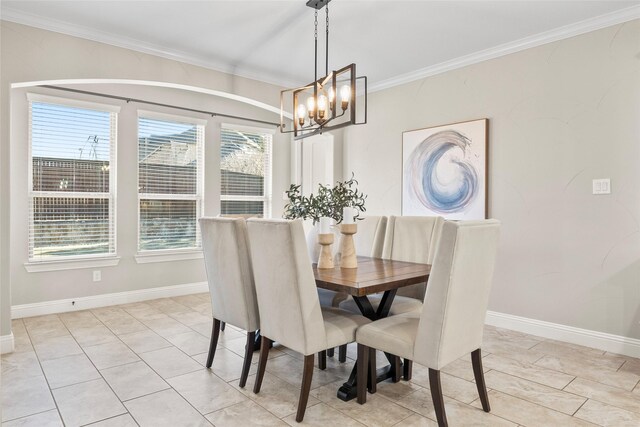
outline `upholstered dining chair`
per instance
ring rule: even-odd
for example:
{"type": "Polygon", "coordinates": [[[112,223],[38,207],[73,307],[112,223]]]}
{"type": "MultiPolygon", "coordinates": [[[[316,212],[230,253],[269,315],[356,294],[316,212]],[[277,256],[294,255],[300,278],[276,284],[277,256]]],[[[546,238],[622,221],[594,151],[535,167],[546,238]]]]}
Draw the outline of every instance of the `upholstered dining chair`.
{"type": "Polygon", "coordinates": [[[356,222],[357,224],[357,232],[354,236],[354,242],[357,256],[364,256],[376,258],[383,258],[383,252],[384,242],[388,219],[386,216],[367,216],[356,222]]]}
{"type": "MultiPolygon", "coordinates": [[[[358,230],[354,237],[354,242],[356,251],[356,255],[378,258],[382,258],[385,235],[387,224],[387,216],[369,216],[357,221],[358,230]]],[[[318,258],[320,248],[317,239],[317,230],[311,221],[303,221],[310,257],[314,263],[318,258]]],[[[323,289],[318,289],[321,306],[338,307],[341,302],[351,298],[345,293],[341,293],[323,289]]],[[[333,250],[335,255],[340,245],[341,235],[339,231],[339,227],[333,227],[334,239],[333,250]]],[[[339,362],[345,362],[347,357],[347,350],[346,345],[339,347],[339,362]]],[[[334,353],[334,349],[329,349],[326,354],[333,358],[334,353]]],[[[326,362],[321,361],[321,366],[325,366],[326,362]]],[[[359,310],[356,308],[355,313],[359,314],[359,310]]]]}
{"type": "Polygon", "coordinates": [[[305,411],[313,374],[315,353],[321,352],[354,341],[356,328],[370,322],[366,317],[331,307],[321,307],[318,296],[311,263],[307,251],[302,221],[252,219],[247,222],[251,255],[253,264],[257,298],[261,319],[261,351],[254,389],[255,394],[260,392],[267,362],[270,345],[274,340],[291,349],[304,355],[304,364],[302,382],[296,418],[298,422],[302,421],[305,411]]]}
{"type": "MultiPolygon", "coordinates": [[[[442,234],[433,262],[422,310],[385,318],[359,328],[357,332],[358,352],[357,372],[358,390],[358,404],[366,403],[367,369],[375,370],[375,349],[386,351],[414,361],[429,368],[429,379],[432,398],[439,426],[446,426],[447,422],[440,379],[440,369],[466,354],[471,353],[474,375],[483,410],[488,413],[490,409],[481,360],[481,348],[484,323],[492,281],[499,234],[500,223],[496,220],[444,222],[442,234]]],[[[375,384],[371,384],[370,391],[375,392],[375,384]]]]}
{"type": "Polygon", "coordinates": [[[259,328],[259,314],[256,296],[249,250],[246,223],[244,218],[212,218],[204,217],[199,220],[201,229],[204,258],[212,304],[213,326],[206,365],[207,369],[212,366],[220,330],[221,322],[225,322],[247,331],[244,361],[239,386],[244,387],[246,383],[253,355],[256,332],[259,328]]]}
{"type": "MultiPolygon", "coordinates": [[[[427,216],[422,217],[414,216],[391,216],[388,220],[384,241],[384,245],[382,253],[382,258],[400,261],[431,264],[444,221],[442,217],[435,216],[431,217],[427,216]]],[[[422,283],[398,289],[389,313],[390,316],[408,312],[421,310],[426,284],[422,283]]],[[[359,310],[353,299],[348,299],[340,303],[340,308],[358,313],[359,310]]],[[[369,297],[373,308],[377,309],[382,297],[381,295],[374,295],[369,297]]]]}

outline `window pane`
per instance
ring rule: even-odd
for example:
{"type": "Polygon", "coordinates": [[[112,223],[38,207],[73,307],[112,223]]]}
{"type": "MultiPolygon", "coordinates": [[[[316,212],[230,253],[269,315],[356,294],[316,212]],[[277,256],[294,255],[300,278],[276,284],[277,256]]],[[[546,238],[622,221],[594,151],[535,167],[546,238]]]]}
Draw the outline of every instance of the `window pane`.
{"type": "Polygon", "coordinates": [[[221,134],[221,195],[261,196],[265,195],[264,181],[269,153],[271,135],[247,132],[242,132],[229,129],[222,129],[221,134]]]}
{"type": "Polygon", "coordinates": [[[264,217],[264,202],[260,201],[224,201],[224,199],[221,203],[221,215],[240,216],[249,216],[264,217]]]}
{"type": "Polygon", "coordinates": [[[95,254],[106,254],[114,251],[110,246],[110,231],[109,226],[110,206],[109,199],[53,197],[33,197],[32,202],[33,228],[30,233],[33,237],[32,258],[40,260],[48,257],[95,254]]]}
{"type": "Polygon", "coordinates": [[[109,192],[109,181],[112,113],[62,105],[37,102],[31,102],[31,136],[33,177],[33,191],[109,192]]]}
{"type": "Polygon", "coordinates": [[[201,136],[201,127],[196,125],[139,117],[139,192],[149,194],[197,194],[198,158],[198,141],[201,136]]]}
{"type": "Polygon", "coordinates": [[[225,200],[221,201],[221,215],[259,216],[264,217],[270,215],[270,169],[271,146],[272,134],[224,128],[221,131],[221,158],[220,162],[221,174],[221,194],[225,200]],[[259,197],[263,200],[247,201],[245,196],[259,197]]]}
{"type": "Polygon", "coordinates": [[[194,200],[149,200],[141,199],[140,204],[140,223],[139,250],[150,250],[184,248],[198,247],[196,224],[198,203],[194,200]]]}

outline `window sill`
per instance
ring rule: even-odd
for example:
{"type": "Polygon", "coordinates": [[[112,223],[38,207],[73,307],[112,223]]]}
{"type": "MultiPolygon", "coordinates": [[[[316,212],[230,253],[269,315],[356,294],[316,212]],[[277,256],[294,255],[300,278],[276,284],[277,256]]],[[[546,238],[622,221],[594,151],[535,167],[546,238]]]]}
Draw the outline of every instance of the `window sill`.
{"type": "Polygon", "coordinates": [[[96,258],[77,259],[47,261],[37,261],[24,263],[25,270],[30,273],[80,269],[102,267],[117,266],[120,260],[120,257],[100,257],[96,258]]]}
{"type": "Polygon", "coordinates": [[[203,253],[201,249],[193,250],[179,252],[158,252],[160,253],[152,252],[138,253],[135,257],[136,263],[140,264],[164,262],[181,261],[185,260],[202,259],[203,257],[203,253]]]}

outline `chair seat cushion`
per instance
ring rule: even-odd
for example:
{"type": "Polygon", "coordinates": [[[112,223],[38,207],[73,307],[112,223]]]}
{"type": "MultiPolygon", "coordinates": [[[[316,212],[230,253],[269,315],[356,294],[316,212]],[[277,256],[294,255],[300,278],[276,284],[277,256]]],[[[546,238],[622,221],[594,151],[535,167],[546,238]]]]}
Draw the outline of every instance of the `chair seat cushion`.
{"type": "MultiPolygon", "coordinates": [[[[359,315],[336,308],[326,307],[321,307],[327,339],[327,348],[332,348],[355,341],[357,327],[359,327],[372,322],[363,316],[359,315]]],[[[319,349],[319,351],[326,349],[319,349]]]]}
{"type": "Polygon", "coordinates": [[[358,329],[356,336],[356,341],[361,344],[405,358],[413,360],[414,346],[420,319],[420,312],[413,312],[389,317],[375,321],[358,329]]]}
{"type": "MultiPolygon", "coordinates": [[[[400,296],[396,296],[393,301],[390,309],[389,316],[399,315],[404,313],[417,312],[419,313],[422,309],[422,302],[414,298],[400,296]]],[[[339,303],[341,309],[360,314],[361,313],[353,298],[348,298],[348,299],[339,303]]],[[[368,297],[374,309],[376,311],[382,298],[382,294],[376,294],[374,295],[369,295],[368,297]]]]}
{"type": "MultiPolygon", "coordinates": [[[[332,291],[325,289],[318,288],[318,293],[320,305],[324,307],[338,307],[339,303],[347,299],[348,295],[345,293],[341,293],[332,291]]],[[[359,312],[356,313],[359,314],[359,312]]]]}

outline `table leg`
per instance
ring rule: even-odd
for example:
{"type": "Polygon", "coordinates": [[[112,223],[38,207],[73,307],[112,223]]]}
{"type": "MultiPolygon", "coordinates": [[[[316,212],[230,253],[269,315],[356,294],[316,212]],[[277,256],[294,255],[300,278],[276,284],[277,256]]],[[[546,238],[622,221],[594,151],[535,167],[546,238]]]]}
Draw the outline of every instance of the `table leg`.
{"type": "MultiPolygon", "coordinates": [[[[379,305],[377,310],[374,310],[369,299],[365,296],[359,297],[353,296],[354,300],[363,315],[369,319],[373,320],[377,320],[388,316],[392,302],[395,297],[397,290],[385,291],[379,305]]],[[[376,375],[376,383],[384,381],[390,378],[394,379],[399,378],[403,369],[402,363],[397,362],[397,356],[388,353],[384,353],[390,364],[377,370],[376,375]]],[[[348,380],[339,389],[336,396],[343,401],[349,401],[357,396],[357,364],[355,364],[348,380]]],[[[370,357],[375,364],[375,353],[370,357]]],[[[371,390],[371,384],[368,385],[371,390]]],[[[373,363],[371,359],[369,363],[373,363]]]]}
{"type": "MultiPolygon", "coordinates": [[[[258,351],[260,350],[261,340],[261,334],[259,328],[256,332],[255,337],[254,347],[254,351],[258,351]]],[[[270,342],[270,348],[274,347],[273,346],[273,342],[271,340],[270,342]]]]}

